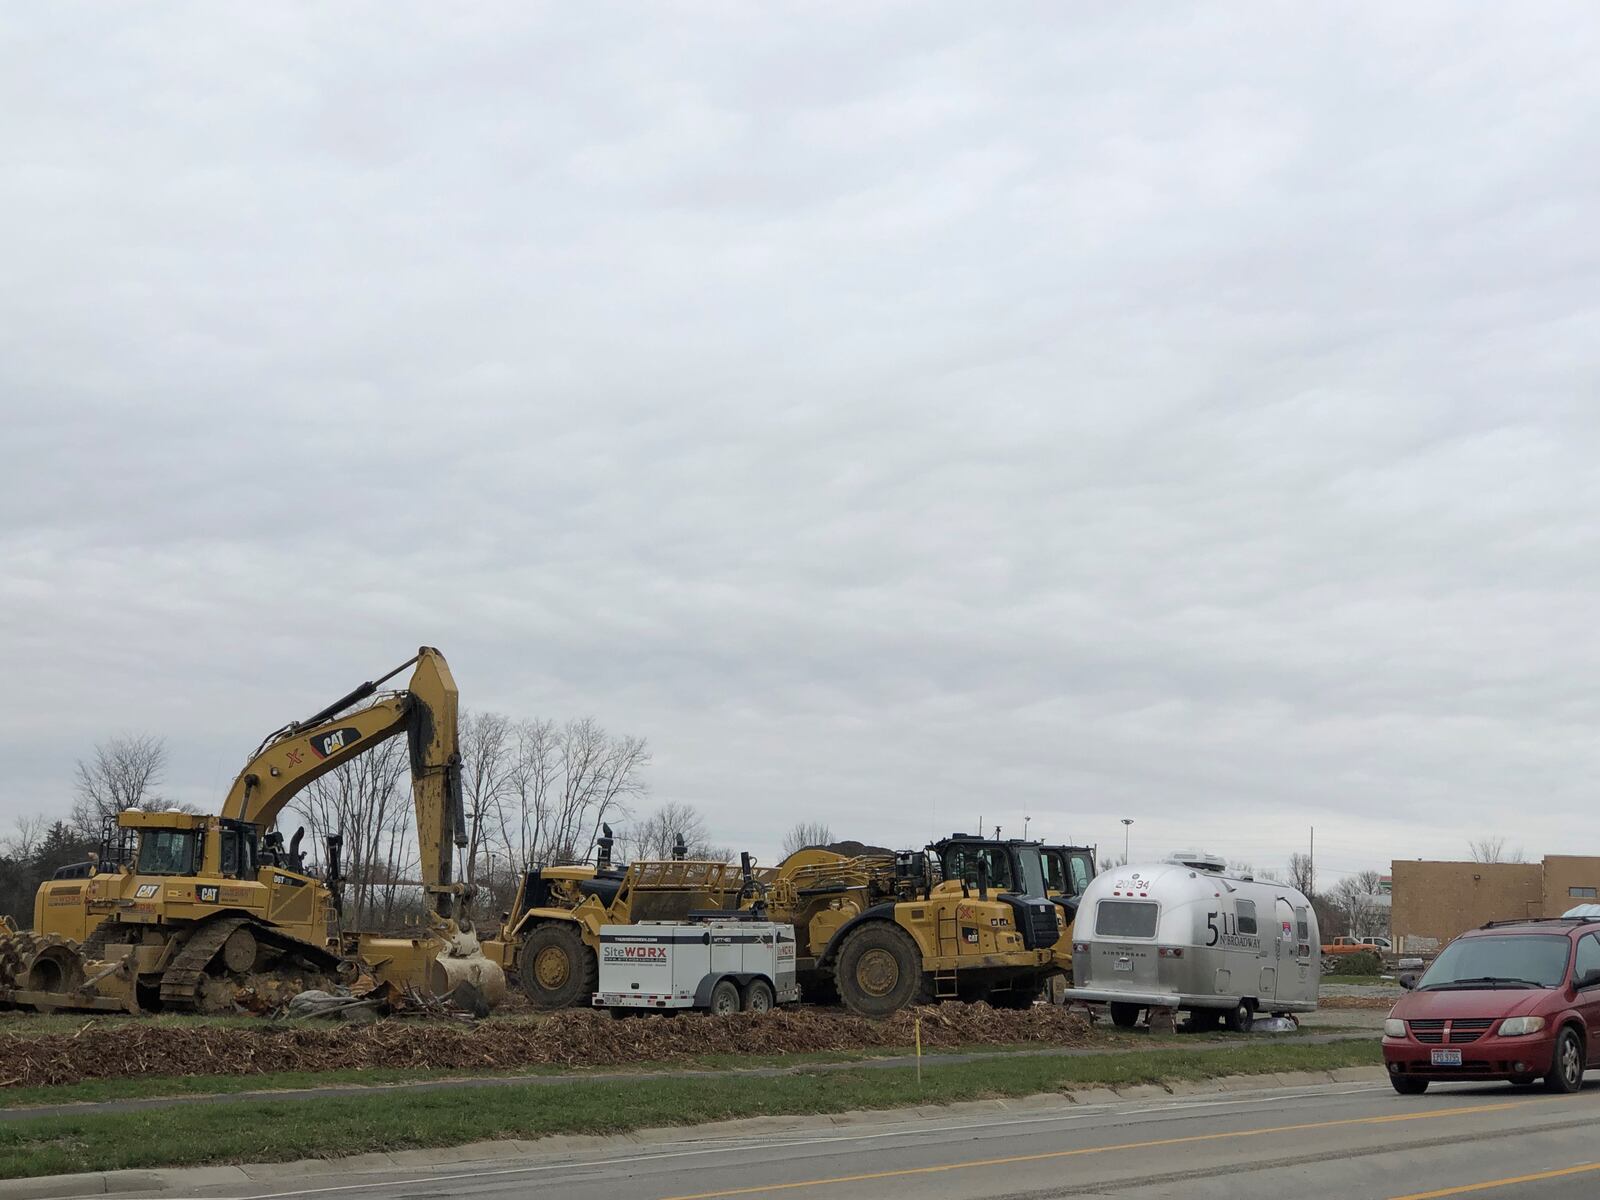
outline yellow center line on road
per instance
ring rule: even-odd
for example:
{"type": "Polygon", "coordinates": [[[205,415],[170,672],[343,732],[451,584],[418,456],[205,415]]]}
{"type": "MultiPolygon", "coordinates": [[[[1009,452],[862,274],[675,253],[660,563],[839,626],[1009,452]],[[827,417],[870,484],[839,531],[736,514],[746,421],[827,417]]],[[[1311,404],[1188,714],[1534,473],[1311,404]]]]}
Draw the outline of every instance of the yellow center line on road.
{"type": "Polygon", "coordinates": [[[1591,1163],[1571,1167],[1486,1181],[1397,1197],[1391,1200],[1435,1200],[1520,1184],[1542,1181],[1600,1171],[1600,1163],[1591,1163]]]}
{"type": "Polygon", "coordinates": [[[755,1185],[667,1198],[665,1200],[722,1200],[726,1198],[800,1189],[836,1186],[852,1183],[1063,1159],[1090,1155],[1268,1136],[1342,1127],[1390,1124],[1496,1113],[1546,1101],[1529,1099],[1477,1106],[1466,1105],[1443,1109],[1376,1117],[1348,1118],[1327,1121],[1159,1139],[987,1159],[970,1160],[944,1164],[807,1180],[755,1185]]]}

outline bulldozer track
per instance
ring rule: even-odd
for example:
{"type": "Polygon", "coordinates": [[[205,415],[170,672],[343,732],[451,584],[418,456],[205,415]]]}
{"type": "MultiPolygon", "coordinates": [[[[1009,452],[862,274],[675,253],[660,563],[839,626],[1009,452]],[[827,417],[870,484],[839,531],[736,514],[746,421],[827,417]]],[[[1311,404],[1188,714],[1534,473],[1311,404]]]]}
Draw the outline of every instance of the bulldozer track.
{"type": "Polygon", "coordinates": [[[216,918],[204,924],[190,935],[162,976],[160,993],[163,1008],[170,1010],[193,1010],[200,1005],[200,992],[210,964],[233,933],[240,928],[248,927],[258,940],[280,952],[295,955],[304,964],[319,970],[334,971],[340,962],[337,956],[323,949],[280,934],[264,923],[248,917],[237,916],[216,918]]]}

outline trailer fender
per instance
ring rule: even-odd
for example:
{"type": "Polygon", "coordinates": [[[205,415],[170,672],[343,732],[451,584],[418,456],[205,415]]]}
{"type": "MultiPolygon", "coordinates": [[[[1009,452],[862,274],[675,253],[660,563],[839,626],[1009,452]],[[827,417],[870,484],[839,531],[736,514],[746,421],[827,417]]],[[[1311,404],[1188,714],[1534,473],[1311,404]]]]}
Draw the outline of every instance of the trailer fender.
{"type": "Polygon", "coordinates": [[[711,994],[717,984],[725,980],[735,981],[742,994],[750,982],[759,979],[765,981],[776,992],[776,983],[766,975],[759,972],[730,972],[721,974],[707,974],[698,985],[694,998],[694,1008],[709,1008],[711,994]]]}

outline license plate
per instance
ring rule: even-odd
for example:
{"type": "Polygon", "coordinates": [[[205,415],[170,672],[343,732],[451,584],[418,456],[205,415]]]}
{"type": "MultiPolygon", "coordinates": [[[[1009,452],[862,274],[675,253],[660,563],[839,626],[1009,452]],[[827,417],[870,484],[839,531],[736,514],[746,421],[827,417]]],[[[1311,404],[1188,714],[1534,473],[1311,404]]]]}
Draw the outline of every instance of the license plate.
{"type": "Polygon", "coordinates": [[[1133,964],[1131,958],[1123,957],[1115,960],[1114,965],[1114,969],[1118,971],[1126,971],[1131,972],[1133,969],[1133,964]]]}
{"type": "Polygon", "coordinates": [[[1431,1063],[1435,1066],[1443,1066],[1460,1067],[1463,1062],[1461,1049],[1434,1049],[1431,1053],[1431,1063]]]}

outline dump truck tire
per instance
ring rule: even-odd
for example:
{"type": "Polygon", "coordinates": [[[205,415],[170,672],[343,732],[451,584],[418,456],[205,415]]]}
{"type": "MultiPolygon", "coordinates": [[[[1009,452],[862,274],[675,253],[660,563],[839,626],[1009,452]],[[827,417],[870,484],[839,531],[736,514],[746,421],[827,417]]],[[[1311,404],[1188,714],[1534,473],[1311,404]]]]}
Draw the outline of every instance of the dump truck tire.
{"type": "Polygon", "coordinates": [[[866,1016],[884,1016],[911,1005],[931,1003],[933,999],[931,982],[924,972],[920,951],[910,936],[896,926],[875,920],[858,928],[848,936],[838,955],[835,978],[841,999],[849,1011],[866,1016]]]}
{"type": "Polygon", "coordinates": [[[590,1005],[597,985],[597,966],[594,954],[584,943],[576,925],[552,921],[536,925],[524,938],[517,960],[517,974],[521,986],[535,1008],[549,1010],[590,1005]]]}

